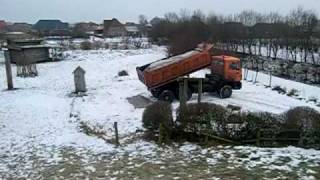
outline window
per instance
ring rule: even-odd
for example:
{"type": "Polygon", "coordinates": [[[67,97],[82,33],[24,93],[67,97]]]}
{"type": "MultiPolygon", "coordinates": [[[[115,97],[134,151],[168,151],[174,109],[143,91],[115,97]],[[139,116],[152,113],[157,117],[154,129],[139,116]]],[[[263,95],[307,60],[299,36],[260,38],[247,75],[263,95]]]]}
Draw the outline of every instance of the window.
{"type": "Polygon", "coordinates": [[[240,70],[240,65],[237,63],[234,63],[230,64],[229,68],[230,66],[230,69],[235,70],[240,70]]]}

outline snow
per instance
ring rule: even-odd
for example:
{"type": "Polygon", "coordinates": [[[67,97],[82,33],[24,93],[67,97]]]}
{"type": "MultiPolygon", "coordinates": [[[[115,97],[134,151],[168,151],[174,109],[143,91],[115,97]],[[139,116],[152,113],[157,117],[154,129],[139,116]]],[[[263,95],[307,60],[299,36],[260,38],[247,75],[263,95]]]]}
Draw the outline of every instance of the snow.
{"type": "MultiPolygon", "coordinates": [[[[311,98],[318,98],[320,101],[320,89],[319,87],[306,84],[285,79],[273,76],[272,77],[272,86],[278,86],[286,88],[287,91],[294,89],[298,90],[299,95],[300,94],[299,98],[304,98],[302,99],[308,100],[311,98]]],[[[259,84],[265,85],[269,85],[270,76],[266,74],[262,73],[259,72],[257,80],[259,84]]],[[[249,80],[253,80],[256,74],[256,72],[254,71],[249,71],[248,76],[249,80]]]]}
{"type": "Polygon", "coordinates": [[[160,60],[150,64],[150,66],[146,69],[150,71],[162,68],[162,67],[172,64],[177,63],[177,62],[185,60],[185,59],[190,57],[194,55],[199,53],[199,51],[191,51],[187,52],[183,54],[176,56],[171,57],[166,59],[160,60]]]}
{"type": "MultiPolygon", "coordinates": [[[[280,170],[289,171],[297,167],[306,159],[314,161],[316,166],[320,159],[320,151],[300,149],[294,147],[275,149],[264,149],[249,147],[216,147],[219,149],[204,149],[199,146],[189,143],[184,144],[176,149],[169,147],[164,148],[158,147],[155,143],[139,140],[126,144],[126,140],[142,128],[141,120],[143,109],[135,109],[126,99],[133,96],[140,95],[152,98],[146,87],[138,79],[135,68],[165,57],[165,48],[154,46],[150,49],[130,50],[115,50],[71,51],[65,52],[66,61],[37,64],[39,76],[34,78],[19,78],[14,74],[14,86],[19,89],[12,91],[6,91],[6,80],[4,64],[0,64],[0,157],[6,154],[6,159],[0,162],[0,173],[9,171],[8,164],[20,163],[18,157],[32,159],[34,148],[44,148],[45,150],[36,153],[51,164],[59,163],[63,157],[57,154],[61,148],[71,147],[79,154],[86,150],[96,153],[115,153],[121,157],[128,154],[129,158],[143,157],[154,164],[162,164],[166,158],[172,158],[181,153],[186,159],[181,162],[185,165],[194,159],[203,158],[209,158],[204,161],[211,165],[219,164],[225,153],[229,154],[231,163],[239,162],[235,154],[239,152],[248,153],[248,158],[258,158],[262,160],[246,164],[247,169],[266,163],[270,169],[281,169],[273,164],[280,158],[287,155],[291,158],[290,165],[285,166],[280,170]],[[108,139],[114,139],[113,123],[118,121],[120,143],[124,145],[118,148],[98,138],[84,134],[79,127],[80,122],[85,122],[101,129],[105,132],[108,139]],[[86,72],[86,79],[88,92],[82,97],[75,97],[72,93],[74,89],[72,71],[80,65],[86,72]],[[130,76],[120,77],[116,76],[120,70],[127,70],[130,76]]],[[[243,110],[254,111],[267,111],[275,113],[281,113],[295,106],[308,106],[320,110],[314,104],[283,95],[264,87],[264,85],[269,79],[261,72],[258,78],[259,83],[243,82],[243,89],[235,91],[232,98],[223,100],[210,94],[204,94],[204,101],[217,103],[225,106],[229,104],[242,106],[243,110]]],[[[306,97],[313,96],[318,96],[319,88],[274,77],[272,82],[288,88],[295,88],[305,92],[306,97]]],[[[96,172],[98,168],[90,165],[86,169],[91,172],[96,172]]],[[[207,70],[196,72],[193,76],[202,76],[207,70]]],[[[24,167],[33,169],[32,162],[28,162],[24,167]]],[[[191,99],[194,103],[197,99],[196,95],[191,99]]],[[[177,107],[179,103],[175,102],[172,106],[177,107]]],[[[13,64],[13,72],[16,72],[16,68],[13,64]]]]}
{"type": "MultiPolygon", "coordinates": [[[[257,83],[246,81],[242,81],[243,86],[241,90],[234,90],[231,98],[227,99],[220,99],[219,97],[206,93],[204,95],[203,102],[213,102],[224,106],[233,105],[242,107],[242,111],[249,111],[254,112],[261,111],[272,112],[270,113],[280,114],[292,108],[299,106],[307,106],[315,109],[320,111],[320,107],[318,107],[312,102],[308,102],[297,99],[300,97],[291,97],[284,95],[265,87],[265,85],[269,85],[269,76],[260,72],[257,79],[257,83]]],[[[320,87],[317,87],[283,79],[282,78],[272,77],[273,87],[277,84],[287,88],[289,90],[295,88],[304,92],[304,96],[310,97],[312,96],[319,97],[320,87]]],[[[195,77],[203,77],[205,73],[209,73],[209,70],[203,70],[195,73],[190,76],[195,77]]],[[[250,71],[248,75],[249,80],[255,76],[254,72],[250,71]]],[[[192,97],[192,102],[196,102],[197,98],[196,95],[192,97]]]]}
{"type": "Polygon", "coordinates": [[[139,32],[139,30],[137,26],[125,26],[125,29],[129,32],[139,32]]]}
{"type": "MultiPolygon", "coordinates": [[[[79,131],[77,120],[69,117],[71,113],[79,114],[82,121],[86,121],[96,124],[101,124],[107,130],[112,128],[114,120],[119,122],[119,135],[124,135],[135,132],[136,129],[141,127],[141,120],[142,110],[137,110],[126,102],[126,98],[141,93],[147,93],[143,85],[134,80],[135,70],[129,67],[129,63],[134,64],[131,66],[143,65],[146,61],[160,58],[162,55],[161,50],[142,50],[138,51],[112,51],[70,52],[69,60],[58,63],[38,64],[39,77],[33,78],[19,78],[14,76],[14,86],[19,89],[15,91],[0,91],[0,118],[1,116],[0,126],[4,127],[1,131],[1,146],[5,149],[9,148],[10,144],[23,145],[29,143],[44,144],[48,146],[77,146],[91,148],[98,150],[113,150],[112,146],[107,144],[101,140],[94,141],[92,137],[87,136],[79,131]],[[69,96],[74,89],[72,71],[79,66],[83,67],[86,71],[86,78],[88,86],[88,96],[75,99],[75,106],[72,110],[71,105],[73,98],[69,96]],[[126,68],[131,76],[126,79],[116,77],[119,70],[126,68]]],[[[0,65],[0,89],[4,90],[6,85],[4,66],[0,65]]],[[[17,71],[14,64],[13,72],[17,71]]]]}

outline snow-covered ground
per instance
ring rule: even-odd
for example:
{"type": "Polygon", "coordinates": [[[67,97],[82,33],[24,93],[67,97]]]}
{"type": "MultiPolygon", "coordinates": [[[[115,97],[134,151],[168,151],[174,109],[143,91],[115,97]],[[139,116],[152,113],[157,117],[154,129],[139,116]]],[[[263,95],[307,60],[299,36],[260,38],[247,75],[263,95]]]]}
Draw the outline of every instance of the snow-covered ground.
{"type": "MultiPolygon", "coordinates": [[[[291,97],[284,95],[265,87],[265,86],[269,85],[269,75],[259,72],[256,83],[251,82],[255,77],[257,72],[249,71],[247,81],[242,81],[243,85],[242,89],[233,91],[232,98],[226,99],[221,99],[217,96],[213,96],[210,94],[205,94],[204,102],[211,102],[226,106],[230,104],[242,107],[242,110],[247,111],[265,111],[278,114],[282,113],[292,108],[299,106],[308,106],[315,109],[319,111],[320,107],[317,106],[319,102],[306,102],[310,99],[314,97],[318,98],[320,101],[320,88],[313,86],[276,77],[272,76],[272,86],[280,86],[283,88],[287,89],[288,92],[293,89],[298,90],[299,96],[295,97],[291,97]]],[[[209,73],[208,69],[191,74],[195,77],[203,77],[206,72],[209,73]]],[[[196,95],[192,99],[195,103],[197,99],[196,95]]]]}
{"type": "MultiPolygon", "coordinates": [[[[78,176],[113,177],[132,177],[153,179],[157,176],[164,178],[193,178],[192,174],[199,178],[212,177],[233,177],[214,169],[220,167],[222,171],[246,172],[250,177],[257,168],[262,173],[272,174],[277,171],[280,177],[311,177],[316,178],[320,176],[320,151],[295,148],[265,149],[246,147],[225,147],[204,149],[192,144],[187,144],[177,148],[171,147],[163,148],[151,143],[140,140],[134,139],[137,130],[142,128],[141,118],[143,109],[135,109],[126,99],[139,94],[151,98],[151,95],[139,80],[136,74],[136,67],[165,57],[166,53],[164,48],[154,46],[152,49],[134,50],[66,51],[66,61],[41,64],[37,65],[39,76],[34,78],[21,78],[14,76],[14,86],[19,89],[12,91],[6,91],[6,82],[4,65],[0,63],[0,179],[23,177],[36,178],[47,178],[53,175],[63,178],[74,178],[78,176]],[[85,122],[99,128],[105,132],[108,139],[112,139],[114,133],[113,126],[114,121],[118,122],[121,147],[117,148],[96,137],[88,136],[79,130],[80,122],[85,122]],[[85,97],[75,97],[71,94],[74,90],[72,71],[79,66],[85,69],[88,92],[85,97]],[[198,167],[200,171],[189,172],[178,167],[198,167]],[[130,76],[118,77],[117,73],[122,70],[127,70],[130,76]],[[121,173],[121,167],[127,171],[121,173]],[[139,174],[138,170],[147,174],[139,174]],[[171,171],[166,173],[165,168],[171,171]],[[71,162],[78,163],[77,166],[71,162]]],[[[314,104],[283,95],[264,87],[265,78],[261,75],[257,80],[261,83],[243,82],[243,90],[235,91],[232,98],[223,100],[209,94],[204,94],[204,101],[226,105],[230,104],[242,106],[243,110],[254,111],[267,111],[275,113],[281,113],[295,106],[309,106],[319,110],[314,104]]],[[[274,83],[279,83],[283,86],[294,87],[298,89],[310,87],[299,83],[274,78],[274,83]]],[[[319,88],[314,88],[312,92],[318,92],[319,88]]],[[[17,71],[13,64],[13,72],[17,71]]],[[[194,75],[202,75],[202,71],[194,75]]],[[[310,89],[305,89],[306,95],[310,89]]],[[[192,101],[196,101],[195,95],[192,101]]],[[[175,103],[174,108],[179,104],[175,103]]]]}

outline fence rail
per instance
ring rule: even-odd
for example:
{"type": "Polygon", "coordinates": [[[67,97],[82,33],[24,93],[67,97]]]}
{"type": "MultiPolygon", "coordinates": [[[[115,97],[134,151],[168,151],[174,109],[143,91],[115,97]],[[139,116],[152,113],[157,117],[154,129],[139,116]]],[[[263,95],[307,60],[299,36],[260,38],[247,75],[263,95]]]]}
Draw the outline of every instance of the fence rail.
{"type": "Polygon", "coordinates": [[[279,130],[267,129],[259,129],[257,132],[256,137],[255,139],[245,140],[242,141],[242,143],[256,143],[257,146],[261,146],[264,142],[270,142],[272,143],[277,142],[294,141],[298,143],[300,140],[301,131],[296,129],[283,129],[279,130]],[[296,133],[292,135],[297,135],[298,133],[298,136],[294,137],[276,137],[284,133],[296,133]],[[265,137],[264,134],[266,132],[272,132],[272,136],[274,137],[265,137]]]}

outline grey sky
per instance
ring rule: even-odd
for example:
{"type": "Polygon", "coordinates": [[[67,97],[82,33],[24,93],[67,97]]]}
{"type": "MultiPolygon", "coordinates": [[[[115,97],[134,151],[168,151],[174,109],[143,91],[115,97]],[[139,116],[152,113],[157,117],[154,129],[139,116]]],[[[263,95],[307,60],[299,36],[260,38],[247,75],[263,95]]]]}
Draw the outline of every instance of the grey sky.
{"type": "Polygon", "coordinates": [[[165,13],[171,11],[178,12],[182,9],[187,9],[191,11],[198,9],[200,9],[207,13],[212,11],[218,13],[227,14],[236,13],[244,9],[254,9],[260,12],[276,11],[282,14],[286,13],[300,5],[308,9],[312,9],[319,14],[320,10],[320,0],[0,0],[0,19],[4,19],[8,21],[17,22],[25,22],[34,23],[39,19],[60,19],[64,21],[71,22],[87,21],[102,22],[102,20],[116,17],[122,21],[137,21],[138,14],[145,14],[149,19],[155,16],[161,16],[165,13]]]}

